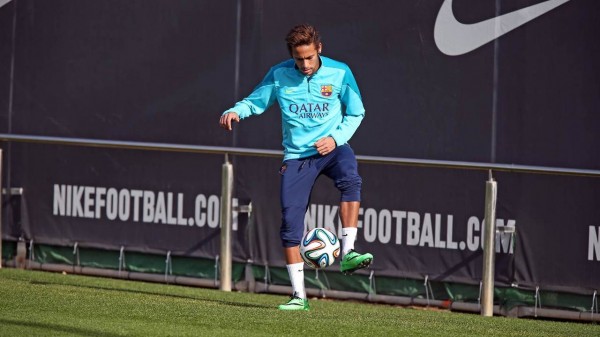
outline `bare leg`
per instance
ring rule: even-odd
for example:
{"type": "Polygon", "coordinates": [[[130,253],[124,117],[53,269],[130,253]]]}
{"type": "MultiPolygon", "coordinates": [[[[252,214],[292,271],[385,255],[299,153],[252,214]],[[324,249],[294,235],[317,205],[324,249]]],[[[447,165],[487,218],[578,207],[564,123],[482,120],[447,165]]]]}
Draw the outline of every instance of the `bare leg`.
{"type": "Polygon", "coordinates": [[[299,246],[296,246],[292,247],[288,247],[284,248],[284,256],[285,254],[286,264],[304,263],[303,262],[299,250],[299,246]]]}
{"type": "Polygon", "coordinates": [[[351,228],[357,228],[360,203],[359,201],[355,201],[347,202],[342,201],[340,204],[340,216],[342,223],[342,227],[346,228],[350,227],[351,228]]]}

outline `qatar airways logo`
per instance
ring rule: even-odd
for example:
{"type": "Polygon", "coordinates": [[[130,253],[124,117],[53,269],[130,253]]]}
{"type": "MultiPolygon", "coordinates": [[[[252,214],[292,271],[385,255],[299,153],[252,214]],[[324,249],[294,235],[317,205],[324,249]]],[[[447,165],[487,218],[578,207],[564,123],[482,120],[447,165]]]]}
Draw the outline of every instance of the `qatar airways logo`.
{"type": "Polygon", "coordinates": [[[329,114],[329,103],[303,103],[301,104],[290,104],[288,110],[292,113],[297,114],[301,118],[323,118],[329,114]]]}

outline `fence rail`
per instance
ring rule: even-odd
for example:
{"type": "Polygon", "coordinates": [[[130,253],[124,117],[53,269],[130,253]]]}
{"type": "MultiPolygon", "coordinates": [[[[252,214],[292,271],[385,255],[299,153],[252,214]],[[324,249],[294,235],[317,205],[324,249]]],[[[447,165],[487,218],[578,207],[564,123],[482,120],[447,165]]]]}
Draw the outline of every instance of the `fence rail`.
{"type": "MultiPolygon", "coordinates": [[[[283,151],[250,148],[215,146],[146,142],[122,141],[95,139],[24,135],[0,133],[0,141],[49,144],[90,147],[159,151],[216,154],[221,154],[283,158],[283,151]]],[[[437,160],[357,155],[357,160],[362,163],[373,164],[402,165],[420,167],[429,167],[478,170],[528,173],[593,177],[600,177],[600,170],[552,167],[494,163],[437,160]]]]}

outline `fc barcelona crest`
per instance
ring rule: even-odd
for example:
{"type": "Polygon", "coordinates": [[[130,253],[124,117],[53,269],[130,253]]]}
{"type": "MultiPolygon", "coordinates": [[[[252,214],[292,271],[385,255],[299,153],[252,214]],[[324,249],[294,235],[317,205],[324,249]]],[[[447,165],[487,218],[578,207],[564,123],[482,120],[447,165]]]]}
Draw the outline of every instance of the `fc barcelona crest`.
{"type": "Polygon", "coordinates": [[[332,95],[333,91],[333,86],[331,85],[322,85],[321,88],[321,92],[322,96],[326,97],[330,97],[332,95]]]}

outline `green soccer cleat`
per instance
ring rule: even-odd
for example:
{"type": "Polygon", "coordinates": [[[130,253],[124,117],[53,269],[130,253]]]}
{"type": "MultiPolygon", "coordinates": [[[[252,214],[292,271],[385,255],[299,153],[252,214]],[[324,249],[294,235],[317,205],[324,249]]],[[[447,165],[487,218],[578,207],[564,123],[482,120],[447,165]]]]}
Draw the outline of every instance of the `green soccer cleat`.
{"type": "Polygon", "coordinates": [[[357,270],[368,267],[373,261],[373,255],[369,253],[361,254],[351,249],[342,259],[340,264],[341,268],[341,272],[347,275],[352,273],[357,270]]]}
{"type": "Polygon", "coordinates": [[[302,310],[307,311],[311,308],[310,307],[307,299],[303,299],[299,297],[295,296],[295,294],[290,297],[290,300],[286,303],[278,306],[278,309],[281,310],[291,311],[294,310],[302,310]]]}

